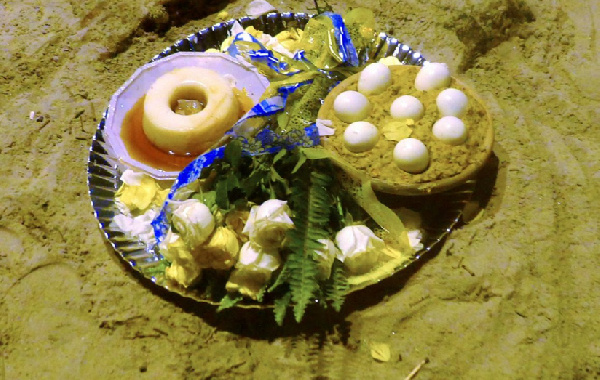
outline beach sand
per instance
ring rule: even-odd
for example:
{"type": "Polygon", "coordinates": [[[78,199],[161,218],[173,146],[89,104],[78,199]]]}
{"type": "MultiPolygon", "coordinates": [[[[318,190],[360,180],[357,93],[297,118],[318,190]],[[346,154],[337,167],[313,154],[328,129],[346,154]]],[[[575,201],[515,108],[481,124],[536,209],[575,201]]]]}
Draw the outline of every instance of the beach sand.
{"type": "MultiPolygon", "coordinates": [[[[426,260],[389,280],[349,297],[341,313],[312,311],[300,326],[289,320],[283,328],[276,327],[271,311],[230,310],[216,315],[214,308],[181,298],[147,284],[123,263],[105,240],[92,211],[87,185],[87,160],[91,140],[110,97],[137,68],[177,40],[217,22],[246,15],[246,1],[128,0],[119,1],[1,0],[0,13],[0,379],[403,379],[421,363],[415,379],[600,379],[600,259],[598,240],[600,165],[600,83],[597,27],[600,22],[600,5],[597,1],[537,0],[440,0],[435,2],[379,0],[330,1],[336,13],[361,4],[373,10],[379,28],[420,51],[428,60],[448,63],[454,73],[479,92],[492,113],[496,135],[494,155],[478,179],[478,189],[462,223],[426,260]],[[370,350],[380,344],[390,349],[389,361],[377,361],[370,350]]],[[[280,11],[308,12],[314,2],[285,0],[272,3],[280,11]]]]}

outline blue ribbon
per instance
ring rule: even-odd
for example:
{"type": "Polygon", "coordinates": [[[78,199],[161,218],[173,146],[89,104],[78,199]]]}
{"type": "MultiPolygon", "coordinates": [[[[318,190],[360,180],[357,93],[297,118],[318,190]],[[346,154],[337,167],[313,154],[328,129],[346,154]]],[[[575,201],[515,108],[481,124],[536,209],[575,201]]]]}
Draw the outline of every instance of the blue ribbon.
{"type": "MultiPolygon", "coordinates": [[[[254,106],[227,134],[242,141],[242,155],[251,156],[263,154],[275,154],[283,149],[291,150],[299,146],[309,147],[318,145],[320,141],[317,127],[314,123],[303,130],[295,130],[280,136],[269,128],[265,128],[256,134],[252,142],[246,138],[237,135],[235,131],[250,118],[263,117],[268,117],[282,111],[285,107],[289,95],[302,86],[310,84],[312,80],[280,87],[276,96],[263,100],[254,106]]],[[[152,222],[157,243],[163,241],[168,231],[168,222],[167,215],[168,203],[172,200],[179,189],[188,185],[200,178],[203,170],[224,157],[225,147],[220,147],[201,155],[180,172],[168,195],[167,200],[156,218],[152,222]]],[[[242,32],[236,35],[227,52],[234,57],[242,55],[254,62],[259,62],[265,64],[271,69],[278,73],[288,69],[289,65],[279,60],[254,37],[248,33],[242,32]],[[250,49],[246,51],[240,51],[241,43],[252,43],[257,45],[258,49],[250,49]]],[[[359,66],[358,55],[341,16],[333,13],[325,13],[324,16],[331,19],[340,56],[345,63],[354,66],[359,66]]],[[[314,67],[306,58],[302,50],[293,57],[298,61],[302,61],[314,67]]],[[[294,76],[298,72],[286,74],[294,76]]]]}

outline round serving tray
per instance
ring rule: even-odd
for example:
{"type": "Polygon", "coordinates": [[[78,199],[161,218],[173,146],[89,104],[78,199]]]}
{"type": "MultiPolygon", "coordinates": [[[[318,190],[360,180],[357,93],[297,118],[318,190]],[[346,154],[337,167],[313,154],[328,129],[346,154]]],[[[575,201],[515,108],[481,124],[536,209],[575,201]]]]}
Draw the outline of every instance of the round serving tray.
{"type": "MultiPolygon", "coordinates": [[[[148,247],[144,242],[128,237],[111,222],[113,218],[118,212],[115,202],[115,195],[121,184],[120,177],[127,167],[113,154],[105,139],[105,124],[110,109],[106,109],[91,143],[87,168],[89,193],[95,215],[106,238],[115,251],[130,267],[155,284],[168,290],[204,303],[218,304],[217,300],[208,297],[200,291],[172,286],[165,281],[160,254],[152,247],[148,247]]],[[[423,247],[409,260],[393,264],[385,270],[386,276],[381,278],[373,277],[350,286],[350,293],[359,290],[389,277],[389,273],[395,274],[424,257],[442,241],[461,219],[463,209],[474,191],[475,181],[471,179],[463,185],[448,192],[422,197],[406,197],[381,194],[382,201],[392,207],[401,207],[406,206],[420,214],[422,219],[423,247]]],[[[272,35],[293,27],[303,28],[312,16],[304,13],[271,13],[254,18],[246,17],[217,24],[211,27],[203,29],[175,43],[154,57],[151,63],[178,52],[201,52],[211,48],[220,48],[236,20],[244,27],[253,26],[257,29],[272,35]]],[[[371,48],[358,52],[361,64],[384,57],[393,56],[399,59],[402,64],[411,65],[422,65],[425,61],[423,56],[391,36],[381,33],[371,48]]],[[[245,301],[235,305],[239,307],[252,308],[271,306],[250,301],[245,301]]]]}

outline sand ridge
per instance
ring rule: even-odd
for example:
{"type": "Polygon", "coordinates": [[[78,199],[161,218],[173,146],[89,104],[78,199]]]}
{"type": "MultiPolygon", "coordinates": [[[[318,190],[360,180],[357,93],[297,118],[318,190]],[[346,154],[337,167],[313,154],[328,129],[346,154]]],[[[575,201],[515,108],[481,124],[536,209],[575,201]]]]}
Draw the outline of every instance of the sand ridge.
{"type": "MultiPolygon", "coordinates": [[[[0,311],[0,379],[136,379],[143,378],[180,379],[329,378],[334,379],[399,378],[427,358],[416,378],[507,379],[583,379],[600,377],[600,287],[598,232],[600,164],[600,133],[597,128],[600,78],[596,73],[599,54],[595,26],[600,18],[600,8],[594,2],[490,0],[425,2],[380,0],[329,2],[337,12],[360,4],[371,8],[381,29],[419,50],[430,60],[447,62],[454,72],[480,93],[492,112],[496,134],[495,152],[468,213],[473,219],[453,232],[437,253],[405,273],[349,300],[340,315],[314,312],[304,325],[275,328],[270,312],[227,312],[216,316],[213,310],[153,289],[127,270],[104,241],[92,212],[86,186],[86,164],[90,141],[110,96],[137,68],[174,41],[219,21],[218,11],[225,10],[230,18],[244,15],[245,1],[197,1],[193,12],[177,12],[181,1],[128,0],[114,3],[98,0],[78,2],[33,0],[27,3],[1,2],[0,97],[0,311]],[[372,359],[369,346],[375,341],[389,345],[392,359],[382,363],[372,359]]],[[[275,5],[283,11],[308,11],[314,2],[282,0],[275,5]]]]}

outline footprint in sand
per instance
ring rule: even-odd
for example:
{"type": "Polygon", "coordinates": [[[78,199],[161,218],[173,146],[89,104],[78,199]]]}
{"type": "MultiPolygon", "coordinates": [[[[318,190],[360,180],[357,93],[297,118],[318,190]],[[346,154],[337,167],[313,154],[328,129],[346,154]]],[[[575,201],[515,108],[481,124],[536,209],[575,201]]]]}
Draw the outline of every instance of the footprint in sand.
{"type": "MultiPolygon", "coordinates": [[[[34,269],[9,289],[4,299],[5,315],[5,332],[12,344],[11,350],[5,357],[4,374],[7,379],[16,379],[39,378],[45,374],[57,374],[61,371],[64,379],[78,373],[82,357],[85,353],[91,336],[90,332],[95,330],[95,322],[83,309],[83,301],[80,294],[80,281],[75,271],[65,264],[51,264],[34,269]]],[[[7,234],[2,230],[2,235],[7,234]]]]}

